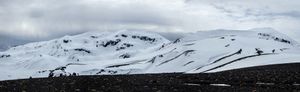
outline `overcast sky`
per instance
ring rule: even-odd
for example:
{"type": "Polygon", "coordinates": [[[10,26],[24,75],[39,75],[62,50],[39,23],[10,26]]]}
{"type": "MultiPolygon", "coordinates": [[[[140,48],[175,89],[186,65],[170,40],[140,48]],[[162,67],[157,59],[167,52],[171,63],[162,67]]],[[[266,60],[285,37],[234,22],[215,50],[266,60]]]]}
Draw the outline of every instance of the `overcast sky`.
{"type": "Polygon", "coordinates": [[[248,29],[260,27],[270,27],[275,29],[290,36],[300,42],[300,0],[0,0],[0,34],[8,35],[16,37],[24,37],[28,39],[47,39],[69,34],[74,34],[89,31],[100,31],[111,30],[128,29],[149,30],[171,32],[188,32],[204,30],[223,29],[248,29]]]}

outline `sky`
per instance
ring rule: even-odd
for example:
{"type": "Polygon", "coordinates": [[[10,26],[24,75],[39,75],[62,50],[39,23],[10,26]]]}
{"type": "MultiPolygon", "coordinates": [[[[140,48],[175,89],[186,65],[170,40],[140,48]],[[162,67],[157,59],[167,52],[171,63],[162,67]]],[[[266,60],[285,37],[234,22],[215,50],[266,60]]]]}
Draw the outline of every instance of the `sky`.
{"type": "Polygon", "coordinates": [[[0,0],[0,34],[12,37],[33,40],[51,39],[65,35],[75,34],[90,31],[103,31],[127,29],[156,31],[161,32],[188,32],[203,31],[219,29],[225,29],[244,30],[263,27],[269,27],[288,35],[300,43],[300,0],[0,0]]]}

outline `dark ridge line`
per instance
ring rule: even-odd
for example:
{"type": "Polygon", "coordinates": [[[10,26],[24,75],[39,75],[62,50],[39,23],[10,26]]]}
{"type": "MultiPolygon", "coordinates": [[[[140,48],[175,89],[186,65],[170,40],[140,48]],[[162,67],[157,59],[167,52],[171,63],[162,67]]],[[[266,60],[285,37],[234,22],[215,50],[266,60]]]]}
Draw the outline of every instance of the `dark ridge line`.
{"type": "MultiPolygon", "coordinates": [[[[194,71],[198,70],[204,67],[205,66],[200,66],[202,67],[199,67],[195,70],[194,71]]],[[[209,65],[211,65],[210,63],[209,65]]]]}
{"type": "MultiPolygon", "coordinates": [[[[238,54],[239,51],[238,51],[234,53],[223,57],[218,59],[213,62],[207,65],[210,65],[218,62],[222,60],[232,56],[236,54],[238,54]]],[[[204,67],[205,66],[200,66],[202,67],[199,67],[195,70],[194,71],[198,70],[204,67]]]]}
{"type": "Polygon", "coordinates": [[[187,50],[178,55],[173,58],[170,59],[163,62],[156,66],[159,66],[163,64],[167,63],[179,57],[184,54],[186,55],[191,52],[196,51],[194,50],[187,50]]]}
{"type": "Polygon", "coordinates": [[[187,44],[182,45],[184,46],[190,46],[196,44],[194,43],[191,43],[187,44]]]}
{"type": "MultiPolygon", "coordinates": [[[[105,67],[106,68],[108,68],[119,67],[131,65],[136,63],[124,63],[126,64],[121,64],[113,65],[105,67]]],[[[156,58],[156,56],[152,58],[152,59],[146,62],[150,63],[148,62],[154,63],[154,62],[156,58]]]]}
{"type": "Polygon", "coordinates": [[[156,58],[156,56],[154,57],[150,60],[148,62],[154,63],[156,58]]]}
{"type": "Polygon", "coordinates": [[[238,51],[234,53],[223,57],[218,59],[219,60],[216,60],[212,63],[211,64],[217,63],[218,62],[222,60],[232,56],[238,54],[238,51]]]}
{"type": "Polygon", "coordinates": [[[65,66],[76,65],[85,65],[87,64],[75,63],[69,63],[65,66]]]}
{"type": "Polygon", "coordinates": [[[105,68],[109,68],[118,67],[130,65],[131,64],[119,64],[117,65],[108,66],[105,68]]]}
{"type": "Polygon", "coordinates": [[[185,53],[184,51],[183,53],[182,53],[178,55],[173,58],[170,59],[163,62],[156,66],[159,66],[163,64],[173,60],[179,57],[185,53]]]}
{"type": "MultiPolygon", "coordinates": [[[[124,63],[126,64],[121,64],[113,65],[105,67],[106,68],[108,68],[119,67],[131,65],[136,63],[124,63]]],[[[150,60],[148,62],[154,63],[154,62],[156,58],[156,56],[154,57],[150,60]]]]}
{"type": "Polygon", "coordinates": [[[185,66],[189,64],[194,62],[195,61],[191,61],[187,63],[182,66],[185,66]]]}
{"type": "MultiPolygon", "coordinates": [[[[108,68],[119,67],[126,66],[138,63],[138,62],[134,63],[127,63],[121,64],[111,65],[104,68],[108,68]]],[[[148,60],[148,62],[149,62],[149,61],[148,60]]]]}
{"type": "Polygon", "coordinates": [[[227,65],[235,62],[238,61],[249,58],[254,57],[265,55],[270,55],[275,53],[264,53],[266,54],[256,55],[252,55],[239,58],[232,61],[226,63],[213,68],[207,70],[202,72],[202,73],[206,72],[219,68],[227,65]]]}

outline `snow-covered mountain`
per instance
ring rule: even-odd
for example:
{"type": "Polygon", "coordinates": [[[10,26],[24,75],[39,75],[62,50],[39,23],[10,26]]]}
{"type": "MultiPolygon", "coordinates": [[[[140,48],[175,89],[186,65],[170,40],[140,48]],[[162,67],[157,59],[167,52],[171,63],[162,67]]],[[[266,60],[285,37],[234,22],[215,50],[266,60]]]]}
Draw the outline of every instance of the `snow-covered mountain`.
{"type": "Polygon", "coordinates": [[[74,73],[78,73],[82,75],[123,74],[157,73],[165,73],[176,72],[191,73],[216,72],[220,71],[247,67],[274,64],[300,62],[300,51],[299,44],[295,41],[286,36],[271,29],[253,29],[251,30],[242,30],[238,31],[234,30],[218,30],[203,32],[190,33],[181,38],[174,41],[171,41],[160,35],[154,32],[136,31],[129,31],[125,30],[113,32],[90,32],[72,36],[66,36],[61,38],[48,41],[36,42],[11,48],[8,50],[0,53],[0,80],[33,77],[46,77],[53,73],[56,76],[74,73]],[[258,54],[257,51],[263,51],[258,54]]]}

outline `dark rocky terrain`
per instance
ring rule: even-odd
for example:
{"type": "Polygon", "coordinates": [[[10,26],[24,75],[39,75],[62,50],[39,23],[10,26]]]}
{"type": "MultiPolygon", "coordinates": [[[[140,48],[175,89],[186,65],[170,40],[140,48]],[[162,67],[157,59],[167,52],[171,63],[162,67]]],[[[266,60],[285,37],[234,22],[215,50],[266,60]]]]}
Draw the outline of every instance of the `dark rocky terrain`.
{"type": "Polygon", "coordinates": [[[116,75],[82,76],[57,77],[53,78],[42,78],[24,79],[18,80],[0,81],[0,92],[267,92],[300,92],[300,63],[294,63],[292,64],[287,64],[271,65],[239,69],[215,73],[186,74],[180,73],[156,74],[148,74],[126,75],[116,75]]]}

